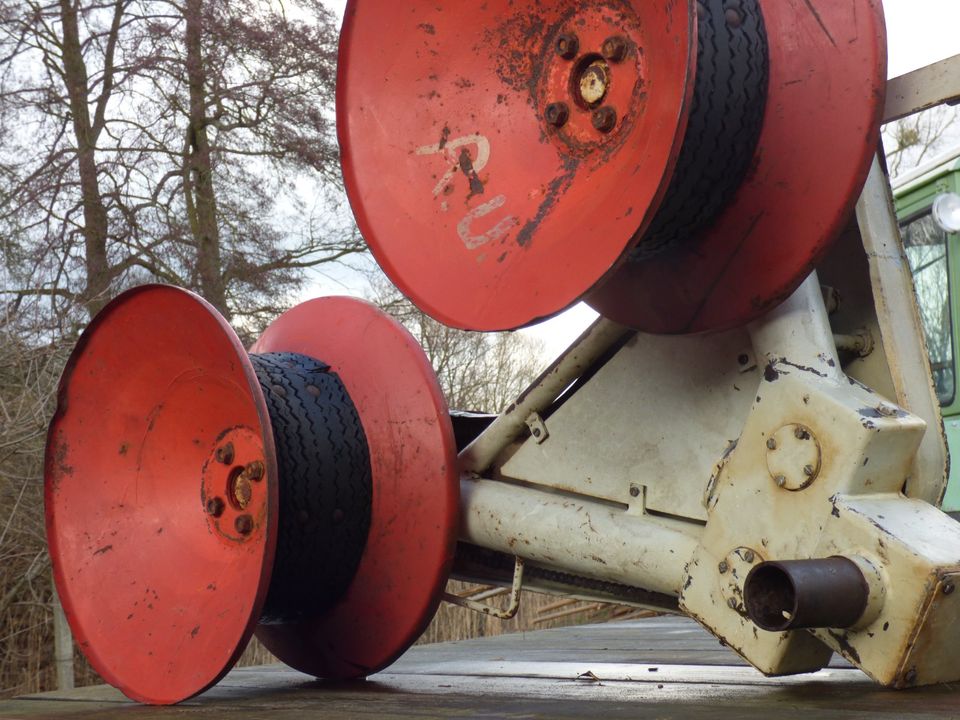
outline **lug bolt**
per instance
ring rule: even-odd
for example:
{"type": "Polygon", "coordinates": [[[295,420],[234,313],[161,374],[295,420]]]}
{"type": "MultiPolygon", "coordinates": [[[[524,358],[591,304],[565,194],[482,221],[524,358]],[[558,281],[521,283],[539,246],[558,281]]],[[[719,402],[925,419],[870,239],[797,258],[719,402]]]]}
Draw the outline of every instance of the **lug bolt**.
{"type": "Polygon", "coordinates": [[[779,475],[774,478],[774,481],[778,487],[784,487],[786,483],[786,479],[784,475],[779,475]]]}
{"type": "Polygon", "coordinates": [[[215,455],[217,462],[228,465],[233,463],[235,456],[235,451],[233,443],[229,442],[217,448],[215,455]]]}
{"type": "Polygon", "coordinates": [[[611,62],[618,63],[623,61],[627,55],[628,47],[626,39],[620,36],[614,36],[604,40],[601,51],[604,58],[611,62]]]}
{"type": "Polygon", "coordinates": [[[605,106],[594,111],[592,118],[592,122],[595,129],[604,133],[610,133],[615,129],[617,122],[617,112],[613,107],[605,106]]]}
{"type": "Polygon", "coordinates": [[[544,115],[546,122],[553,127],[560,128],[566,124],[569,118],[569,108],[564,102],[556,102],[548,105],[545,110],[544,115]]]}
{"type": "Polygon", "coordinates": [[[814,467],[811,465],[806,465],[803,469],[804,476],[811,477],[814,475],[814,467]]]}
{"type": "Polygon", "coordinates": [[[755,560],[755,553],[751,550],[747,549],[743,555],[743,560],[751,565],[755,560]]]}
{"type": "Polygon", "coordinates": [[[730,598],[729,598],[727,603],[729,608],[735,610],[737,607],[738,603],[736,599],[732,597],[730,598]]]}
{"type": "Polygon", "coordinates": [[[264,465],[261,461],[256,461],[249,464],[245,467],[245,472],[248,478],[253,481],[259,481],[263,478],[265,471],[264,465]]]}
{"type": "Polygon", "coordinates": [[[206,513],[212,517],[217,518],[221,517],[225,510],[225,504],[224,499],[217,497],[207,499],[205,507],[206,513]]]}
{"type": "Polygon", "coordinates": [[[943,587],[943,595],[951,595],[955,590],[955,585],[952,583],[946,583],[943,587]]]}
{"type": "Polygon", "coordinates": [[[771,437],[766,442],[766,447],[770,450],[777,450],[777,443],[775,438],[771,437]]]}
{"type": "Polygon", "coordinates": [[[728,572],[729,566],[726,561],[721,561],[718,566],[718,571],[720,574],[724,574],[728,572]]]}
{"type": "Polygon", "coordinates": [[[253,530],[254,525],[253,518],[249,515],[241,515],[236,518],[235,523],[235,528],[239,534],[246,536],[250,534],[253,530]]]}
{"type": "Polygon", "coordinates": [[[798,426],[795,430],[795,437],[799,440],[810,440],[810,433],[803,428],[798,426]]]}
{"type": "Polygon", "coordinates": [[[637,486],[631,486],[630,491],[629,490],[631,497],[632,497],[636,498],[640,496],[641,492],[640,488],[637,486]]]}
{"type": "Polygon", "coordinates": [[[564,59],[571,60],[575,58],[579,52],[579,41],[576,35],[572,34],[562,34],[557,38],[555,47],[557,54],[564,59]]]}

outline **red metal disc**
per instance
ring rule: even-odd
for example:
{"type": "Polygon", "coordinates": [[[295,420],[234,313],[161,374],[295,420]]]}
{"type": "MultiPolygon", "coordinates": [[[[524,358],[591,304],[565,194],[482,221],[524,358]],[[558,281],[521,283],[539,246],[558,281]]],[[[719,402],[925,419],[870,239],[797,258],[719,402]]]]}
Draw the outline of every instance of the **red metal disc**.
{"type": "Polygon", "coordinates": [[[693,0],[608,0],[601,2],[519,0],[455,3],[428,1],[354,0],[348,3],[341,43],[337,111],[345,183],[359,227],[383,269],[415,304],[447,325],[476,330],[503,330],[524,326],[564,310],[597,285],[635,243],[657,209],[671,177],[687,123],[697,58],[693,0]],[[624,38],[625,57],[607,60],[601,54],[605,39],[624,38]],[[597,118],[612,125],[601,130],[594,126],[594,111],[605,106],[616,113],[597,118]],[[576,35],[576,46],[557,47],[563,35],[576,35]],[[601,69],[602,83],[589,83],[591,67],[601,69]],[[564,102],[567,119],[560,110],[549,106],[564,102]]]}
{"type": "Polygon", "coordinates": [[[327,363],[339,375],[358,412],[370,448],[373,489],[373,502],[369,537],[357,573],[346,594],[334,608],[297,624],[259,626],[256,634],[279,659],[300,671],[324,678],[344,679],[367,676],[389,665],[419,637],[435,613],[448,577],[457,538],[459,510],[459,480],[453,431],[446,403],[428,360],[415,340],[400,324],[368,303],[348,298],[323,298],[298,306],[275,321],[251,350],[255,353],[292,352],[310,356],[327,363]]]}
{"type": "Polygon", "coordinates": [[[255,629],[268,588],[276,543],[277,489],[273,435],[259,384],[242,345],[225,320],[200,297],[173,287],[149,286],[124,293],[95,318],[74,351],[61,382],[58,409],[50,427],[46,452],[45,489],[47,534],[57,588],[76,640],[97,673],[132,699],[153,704],[170,704],[189,698],[214,684],[235,664],[255,629]],[[263,477],[253,485],[249,499],[232,497],[230,483],[243,467],[262,462],[263,477]]]}
{"type": "Polygon", "coordinates": [[[770,75],[767,108],[752,170],[730,205],[697,241],[670,253],[623,265],[588,301],[600,313],[620,323],[653,333],[696,333],[742,325],[762,315],[790,295],[816,266],[844,227],[861,190],[878,143],[886,83],[886,36],[881,0],[842,3],[831,0],[760,0],[770,46],[770,75]]]}

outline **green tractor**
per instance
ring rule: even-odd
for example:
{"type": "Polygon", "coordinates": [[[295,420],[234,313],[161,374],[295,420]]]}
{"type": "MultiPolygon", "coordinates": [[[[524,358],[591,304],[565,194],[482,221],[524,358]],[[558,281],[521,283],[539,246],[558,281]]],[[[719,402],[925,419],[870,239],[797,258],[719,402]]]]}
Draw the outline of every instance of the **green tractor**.
{"type": "MultiPolygon", "coordinates": [[[[956,294],[960,286],[960,147],[900,178],[894,184],[896,209],[903,237],[905,250],[912,274],[929,354],[934,385],[941,404],[946,433],[952,457],[956,458],[960,452],[960,396],[957,392],[957,340],[960,327],[960,299],[956,294]]],[[[943,508],[946,512],[960,512],[960,463],[953,462],[943,508]]]]}

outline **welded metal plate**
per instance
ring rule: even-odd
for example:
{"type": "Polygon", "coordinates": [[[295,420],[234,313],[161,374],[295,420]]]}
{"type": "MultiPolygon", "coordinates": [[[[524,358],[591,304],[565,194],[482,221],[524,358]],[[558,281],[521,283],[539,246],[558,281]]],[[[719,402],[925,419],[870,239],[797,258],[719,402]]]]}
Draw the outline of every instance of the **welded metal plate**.
{"type": "Polygon", "coordinates": [[[322,678],[361,678],[387,666],[416,641],[434,615],[449,574],[457,537],[459,510],[459,480],[453,431],[447,406],[429,362],[414,339],[400,324],[368,303],[348,298],[323,298],[299,306],[276,320],[251,350],[256,353],[296,352],[323,360],[341,378],[358,412],[371,453],[373,500],[370,534],[357,573],[344,598],[332,609],[297,624],[259,626],[256,634],[279,659],[297,669],[322,678]]]}
{"type": "Polygon", "coordinates": [[[686,126],[695,69],[696,35],[692,0],[607,0],[599,3],[493,0],[481,3],[395,2],[387,0],[355,0],[347,5],[341,43],[337,114],[345,183],[359,227],[383,269],[418,306],[445,324],[479,331],[518,328],[562,311],[595,287],[634,245],[660,203],[669,182],[686,126]],[[625,38],[625,56],[607,61],[602,55],[603,43],[611,37],[625,38]],[[610,106],[617,114],[609,128],[594,126],[594,110],[610,106]],[[564,35],[577,35],[576,50],[560,43],[564,35]],[[568,107],[565,122],[554,112],[561,101],[568,107]]]}
{"type": "Polygon", "coordinates": [[[57,412],[50,427],[46,454],[45,487],[47,533],[57,588],[77,643],[99,675],[135,700],[157,704],[175,703],[197,694],[217,682],[236,661],[253,633],[268,588],[276,541],[277,487],[273,436],[257,379],[238,338],[218,313],[199,297],[173,287],[148,286],[121,295],[92,322],[75,350],[62,379],[57,412]],[[247,464],[260,462],[265,472],[239,504],[227,491],[230,476],[247,464]],[[223,504],[214,517],[206,509],[218,497],[223,504]]]}
{"type": "Polygon", "coordinates": [[[791,294],[822,258],[842,230],[862,189],[877,144],[886,86],[886,40],[881,0],[840,3],[830,0],[761,0],[770,46],[770,75],[767,112],[750,174],[729,207],[697,241],[652,259],[625,264],[587,301],[602,314],[623,324],[656,333],[693,333],[733,327],[757,318],[791,294]]]}

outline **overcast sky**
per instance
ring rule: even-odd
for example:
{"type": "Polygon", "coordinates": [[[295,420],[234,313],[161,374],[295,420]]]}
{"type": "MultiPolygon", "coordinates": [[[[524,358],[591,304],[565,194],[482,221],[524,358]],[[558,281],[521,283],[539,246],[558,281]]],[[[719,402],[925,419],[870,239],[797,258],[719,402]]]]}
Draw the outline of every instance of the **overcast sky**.
{"type": "MultiPolygon", "coordinates": [[[[889,69],[891,78],[960,53],[960,0],[883,0],[888,29],[889,69]]],[[[596,316],[588,307],[578,306],[564,315],[525,331],[544,342],[547,356],[551,358],[560,353],[596,316]]],[[[348,275],[324,281],[322,289],[325,293],[354,292],[348,275]]],[[[342,16],[347,0],[332,0],[327,4],[342,16]]]]}

